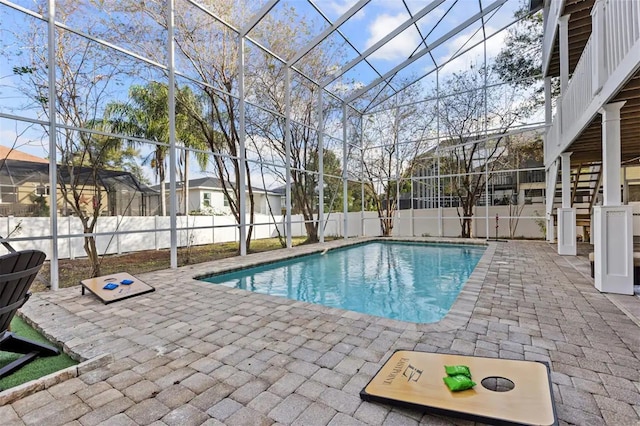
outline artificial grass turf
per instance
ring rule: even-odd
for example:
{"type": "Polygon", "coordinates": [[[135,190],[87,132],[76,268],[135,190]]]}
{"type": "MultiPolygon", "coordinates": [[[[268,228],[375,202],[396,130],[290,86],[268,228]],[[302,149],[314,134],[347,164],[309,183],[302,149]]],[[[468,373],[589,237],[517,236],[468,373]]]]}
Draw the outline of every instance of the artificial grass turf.
{"type": "MultiPolygon", "coordinates": [[[[48,357],[39,357],[24,366],[10,375],[0,379],[0,391],[13,387],[44,376],[76,364],[78,363],[72,359],[66,354],[62,352],[60,355],[48,357]]],[[[47,339],[31,327],[23,320],[15,315],[11,323],[11,331],[17,335],[28,339],[44,343],[51,344],[47,339]]],[[[4,366],[17,359],[23,355],[0,351],[0,367],[4,366]]]]}

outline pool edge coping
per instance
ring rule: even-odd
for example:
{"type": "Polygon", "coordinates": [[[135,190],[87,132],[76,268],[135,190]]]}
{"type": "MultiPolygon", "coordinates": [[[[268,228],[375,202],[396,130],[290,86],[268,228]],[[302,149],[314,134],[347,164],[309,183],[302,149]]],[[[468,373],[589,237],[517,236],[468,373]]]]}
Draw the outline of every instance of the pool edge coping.
{"type": "MultiPolygon", "coordinates": [[[[343,318],[364,320],[370,323],[400,329],[420,331],[438,331],[445,332],[457,329],[465,325],[469,320],[478,298],[490,264],[495,254],[496,242],[482,239],[466,239],[427,237],[357,237],[353,238],[334,240],[318,244],[297,246],[287,250],[276,258],[274,251],[270,251],[251,254],[243,257],[243,266],[226,265],[230,259],[223,259],[177,268],[181,272],[190,273],[189,279],[198,286],[211,287],[210,283],[201,280],[205,277],[253,267],[321,252],[374,241],[419,242],[441,244],[473,245],[486,247],[485,251],[457,296],[455,301],[447,313],[440,321],[432,323],[418,323],[381,317],[334,307],[327,307],[308,302],[296,301],[311,309],[316,306],[328,309],[332,309],[343,318]]],[[[221,291],[248,291],[224,286],[217,286],[221,291]]],[[[260,294],[263,296],[281,299],[283,297],[260,294]]]]}

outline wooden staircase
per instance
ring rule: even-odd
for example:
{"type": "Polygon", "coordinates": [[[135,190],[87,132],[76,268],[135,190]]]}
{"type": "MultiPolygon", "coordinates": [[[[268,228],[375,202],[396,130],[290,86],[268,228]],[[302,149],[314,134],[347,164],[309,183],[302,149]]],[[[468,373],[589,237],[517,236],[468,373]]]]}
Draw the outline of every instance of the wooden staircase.
{"type": "MultiPolygon", "coordinates": [[[[591,212],[593,207],[602,195],[602,166],[600,162],[594,162],[581,164],[571,169],[571,207],[576,208],[576,226],[583,226],[583,241],[589,241],[590,237],[591,219],[591,212]]],[[[556,183],[554,201],[554,216],[557,215],[555,208],[562,206],[561,172],[559,172],[556,183]]]]}

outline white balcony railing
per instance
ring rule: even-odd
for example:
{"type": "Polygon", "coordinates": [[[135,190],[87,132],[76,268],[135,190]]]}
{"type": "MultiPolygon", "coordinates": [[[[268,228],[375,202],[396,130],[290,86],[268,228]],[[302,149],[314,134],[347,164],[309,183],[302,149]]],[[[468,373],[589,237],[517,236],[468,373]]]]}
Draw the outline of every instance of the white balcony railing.
{"type": "Polygon", "coordinates": [[[593,61],[592,37],[590,37],[581,56],[575,69],[566,91],[561,100],[562,115],[561,130],[565,134],[568,130],[580,117],[593,98],[592,91],[593,61]]]}
{"type": "Polygon", "coordinates": [[[593,31],[584,49],[564,94],[557,101],[556,112],[547,134],[547,140],[545,144],[545,163],[549,163],[567,147],[602,105],[594,105],[594,99],[606,85],[607,96],[600,96],[604,100],[613,95],[629,76],[639,60],[636,54],[640,40],[640,1],[612,0],[597,0],[592,12],[593,24],[593,31]]]}
{"type": "Polygon", "coordinates": [[[634,0],[623,1],[617,0],[606,0],[604,6],[605,42],[605,59],[607,75],[611,75],[626,56],[632,47],[640,38],[640,1],[634,0]]]}

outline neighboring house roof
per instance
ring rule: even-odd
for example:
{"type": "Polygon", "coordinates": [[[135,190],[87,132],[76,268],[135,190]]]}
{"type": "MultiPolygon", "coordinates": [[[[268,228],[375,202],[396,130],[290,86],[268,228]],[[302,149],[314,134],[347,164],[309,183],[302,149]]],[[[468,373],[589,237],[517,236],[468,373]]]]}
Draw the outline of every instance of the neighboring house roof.
{"type": "Polygon", "coordinates": [[[0,160],[8,159],[13,160],[27,161],[35,163],[42,163],[47,164],[50,162],[46,159],[42,158],[20,151],[16,149],[0,145],[0,160]]]}
{"type": "MultiPolygon", "coordinates": [[[[44,163],[18,160],[5,159],[0,161],[0,182],[12,185],[19,185],[25,182],[32,182],[37,179],[43,183],[48,183],[49,166],[48,162],[44,163]]],[[[151,194],[157,194],[157,192],[146,185],[141,184],[130,172],[109,170],[104,169],[98,171],[98,179],[106,186],[117,184],[123,185],[142,193],[151,194]]],[[[93,176],[93,170],[88,167],[76,167],[75,172],[79,177],[81,183],[92,184],[93,176]]],[[[59,166],[58,170],[59,175],[63,182],[69,182],[70,180],[67,168],[59,166]]]]}
{"type": "Polygon", "coordinates": [[[271,192],[282,195],[285,195],[286,193],[286,185],[284,185],[273,189],[271,192]]]}
{"type": "Polygon", "coordinates": [[[221,188],[222,186],[221,182],[219,179],[211,177],[205,177],[189,180],[189,184],[190,188],[221,188]]]}
{"type": "MultiPolygon", "coordinates": [[[[222,190],[222,185],[220,180],[216,178],[210,177],[204,177],[202,178],[192,179],[188,181],[190,190],[199,189],[215,189],[222,190]]],[[[263,188],[253,186],[252,188],[254,192],[260,193],[264,193],[265,191],[270,194],[274,194],[281,195],[277,190],[266,190],[263,188]]],[[[160,189],[160,185],[158,184],[152,186],[153,189],[158,190],[160,189]]],[[[182,182],[176,182],[178,188],[182,188],[182,182]]],[[[165,182],[165,189],[169,190],[169,183],[165,182]]],[[[232,188],[236,185],[232,182],[229,182],[232,188]]]]}

